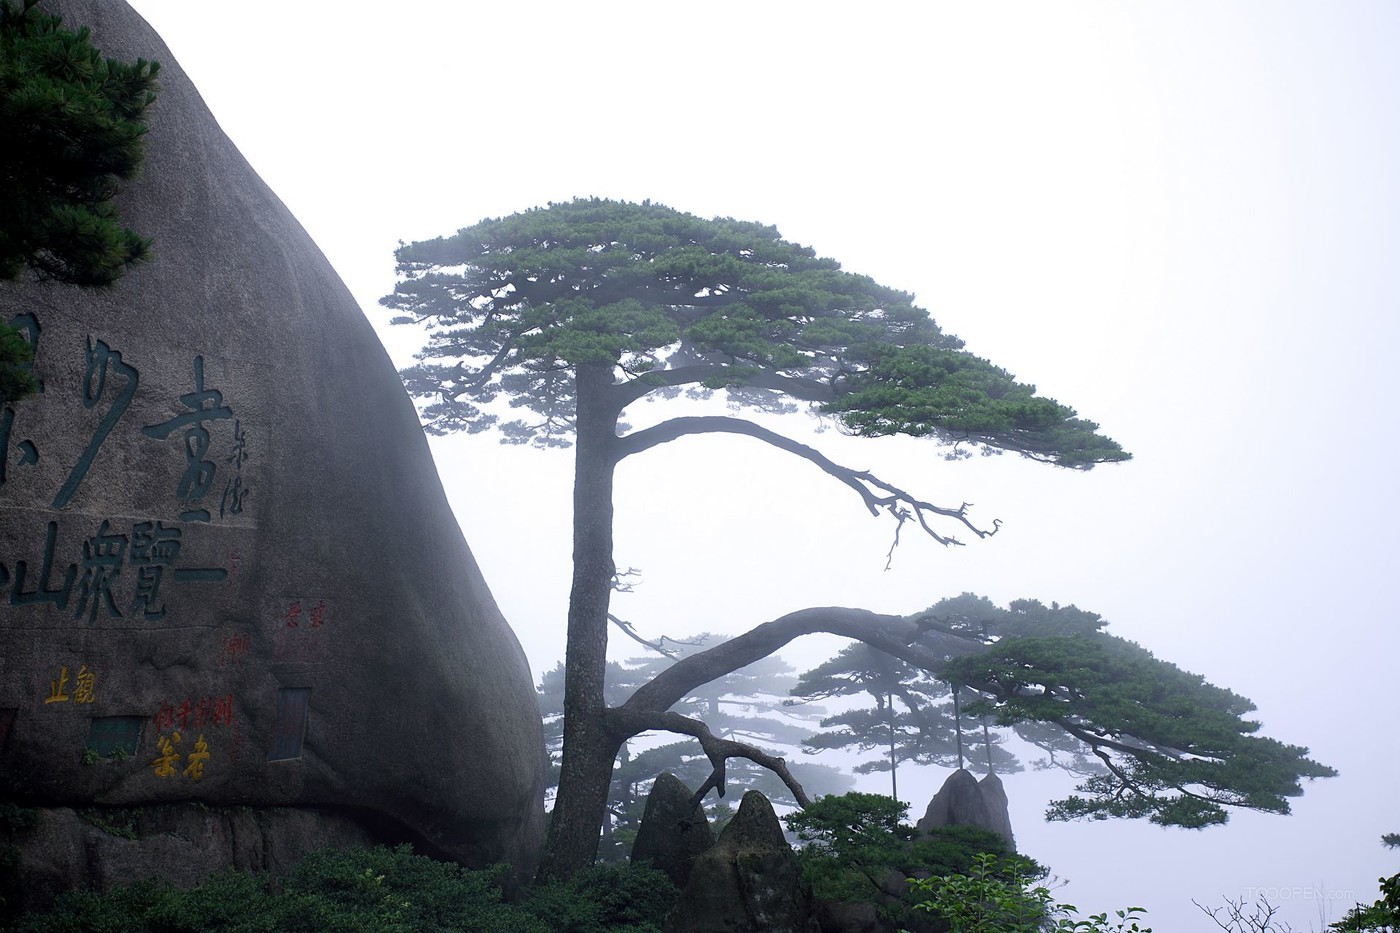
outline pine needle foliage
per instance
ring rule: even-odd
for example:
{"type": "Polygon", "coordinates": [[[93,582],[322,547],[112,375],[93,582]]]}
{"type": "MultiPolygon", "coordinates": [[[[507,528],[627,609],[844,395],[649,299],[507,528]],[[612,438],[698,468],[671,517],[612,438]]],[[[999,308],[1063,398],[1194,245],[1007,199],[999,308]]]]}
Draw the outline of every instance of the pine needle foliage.
{"type": "Polygon", "coordinates": [[[1290,813],[1289,798],[1302,795],[1301,779],[1332,777],[1337,771],[1307,758],[1308,750],[1257,734],[1262,724],[1248,716],[1256,709],[1252,701],[1153,656],[1135,643],[1098,631],[1047,637],[1004,638],[982,653],[952,660],[941,674],[978,691],[984,699],[969,706],[970,713],[994,715],[999,724],[1041,723],[1055,726],[1082,742],[1106,769],[1078,786],[1079,793],[1052,804],[1046,816],[1051,820],[1126,818],[1144,818],[1161,825],[1199,828],[1228,821],[1227,806],[1284,814],[1290,813]]]}
{"type": "Polygon", "coordinates": [[[944,332],[910,294],[887,287],[783,238],[773,226],[725,218],[705,219],[648,201],[641,204],[595,199],[559,203],[477,223],[449,237],[401,245],[396,254],[401,282],[380,303],[401,313],[393,321],[427,327],[422,363],[403,374],[411,393],[427,400],[423,418],[431,433],[499,429],[506,441],[559,447],[571,442],[575,369],[588,363],[615,367],[639,392],[688,386],[698,393],[726,389],[732,402],[761,410],[791,410],[794,400],[813,404],[856,434],[872,436],[901,433],[1013,452],[1075,468],[1128,459],[1128,454],[1068,408],[964,349],[962,340],[944,332]],[[492,403],[502,396],[532,416],[503,422],[492,403]]]}
{"type": "MultiPolygon", "coordinates": [[[[151,241],[122,225],[113,202],[120,182],[135,177],[142,162],[147,109],[154,100],[158,64],[139,59],[131,64],[106,58],[91,43],[88,28],[66,29],[60,17],[37,9],[37,0],[0,0],[0,281],[15,280],[28,268],[42,280],[88,287],[110,286],[131,266],[150,257],[151,241]]],[[[0,403],[34,392],[37,386],[26,367],[32,358],[31,348],[15,329],[0,321],[0,403]]]]}
{"type": "Polygon", "coordinates": [[[0,6],[0,177],[0,278],[13,279],[27,266],[46,278],[87,287],[113,283],[130,265],[148,257],[150,241],[121,226],[113,201],[119,181],[134,178],[142,161],[146,111],[155,98],[155,80],[160,65],[139,59],[131,64],[104,57],[91,43],[88,28],[64,29],[60,17],[40,11],[33,0],[17,6],[6,0],[0,6]]]}

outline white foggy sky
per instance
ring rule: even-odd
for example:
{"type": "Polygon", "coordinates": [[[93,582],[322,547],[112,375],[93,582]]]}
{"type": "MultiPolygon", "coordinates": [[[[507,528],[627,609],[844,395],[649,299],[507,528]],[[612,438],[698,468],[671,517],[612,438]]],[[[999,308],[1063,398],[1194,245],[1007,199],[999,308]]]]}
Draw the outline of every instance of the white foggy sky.
{"type": "MultiPolygon", "coordinates": [[[[1397,526],[1394,390],[1400,220],[1400,7],[1386,2],[1234,2],[907,4],[401,3],[133,1],[167,41],[225,129],[325,251],[383,335],[395,242],[444,235],[478,220],[577,196],[652,199],[701,215],[759,220],[885,284],[910,291],[970,347],[1098,422],[1137,459],[1081,475],[1007,457],[945,464],[930,443],[815,436],[819,449],[938,501],[977,503],[976,517],[1007,522],[997,538],[950,551],[907,534],[891,571],[882,571],[890,529],[810,467],[745,439],[688,439],[627,462],[619,473],[617,560],[644,570],[644,587],[617,607],[647,633],[738,632],[796,607],[835,604],[906,613],[963,591],[1073,603],[1106,615],[1113,631],[1256,701],[1266,732],[1342,770],[1339,778],[1309,785],[1290,818],[1237,814],[1227,827],[1196,833],[1123,823],[1045,825],[1039,815],[1065,782],[1032,772],[1007,778],[1020,847],[1072,882],[1058,895],[1092,912],[1142,904],[1159,932],[1206,928],[1192,904],[1271,888],[1300,931],[1376,897],[1375,877],[1396,867],[1377,837],[1400,828],[1395,701],[1397,526]]],[[[538,673],[561,658],[569,565],[569,458],[459,437],[432,442],[444,484],[487,579],[538,673]]],[[[900,789],[919,812],[947,772],[908,769],[900,789]]],[[[401,364],[413,345],[385,334],[401,364]]]]}

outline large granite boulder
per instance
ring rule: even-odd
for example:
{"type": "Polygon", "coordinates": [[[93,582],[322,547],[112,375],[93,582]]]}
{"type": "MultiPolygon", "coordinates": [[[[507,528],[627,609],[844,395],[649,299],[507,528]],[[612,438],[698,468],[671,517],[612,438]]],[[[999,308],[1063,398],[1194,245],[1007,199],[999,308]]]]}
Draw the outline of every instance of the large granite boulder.
{"type": "Polygon", "coordinates": [[[691,806],[692,791],[678,778],[669,772],[663,772],[656,778],[648,795],[642,819],[631,853],[631,862],[647,862],[667,875],[677,887],[683,889],[688,881],[695,859],[714,844],[713,831],[702,806],[691,806]]]}
{"type": "Polygon", "coordinates": [[[94,804],[148,808],[189,800],[220,807],[332,809],[385,837],[412,840],[425,850],[480,867],[506,858],[527,872],[542,835],[545,756],[532,682],[524,654],[492,598],[448,506],[411,402],[356,303],[313,242],[227,139],[158,35],[122,0],[45,0],[69,24],[91,26],[94,43],[109,56],[162,63],[142,172],[117,198],[124,221],[154,240],[154,258],[105,292],[42,283],[0,283],[0,318],[21,328],[35,346],[41,393],[4,407],[0,419],[0,799],[37,807],[94,804]]]}
{"type": "Polygon", "coordinates": [[[820,933],[812,912],[811,888],[802,881],[796,857],[767,798],[757,791],[747,791],[735,815],[725,827],[716,843],[695,861],[688,882],[663,927],[664,933],[820,933]]]}
{"type": "Polygon", "coordinates": [[[1008,799],[1003,786],[995,775],[989,775],[980,784],[972,773],[960,768],[952,774],[931,800],[923,817],[915,824],[919,830],[926,832],[936,828],[955,825],[976,827],[996,833],[1004,839],[1011,851],[1015,851],[1008,808],[1008,799]]]}

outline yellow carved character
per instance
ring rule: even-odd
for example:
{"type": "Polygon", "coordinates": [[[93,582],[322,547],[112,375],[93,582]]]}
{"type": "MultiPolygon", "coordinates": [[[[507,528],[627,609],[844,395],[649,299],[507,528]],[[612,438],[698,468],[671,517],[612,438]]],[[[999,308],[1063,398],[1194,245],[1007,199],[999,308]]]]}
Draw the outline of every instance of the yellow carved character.
{"type": "Polygon", "coordinates": [[[162,778],[167,778],[175,774],[175,764],[179,761],[181,756],[174,751],[174,746],[180,742],[181,737],[179,732],[174,732],[170,737],[160,736],[157,740],[158,749],[160,753],[152,762],[156,776],[162,778]]]}
{"type": "Polygon", "coordinates": [[[74,704],[92,704],[95,700],[95,686],[96,672],[90,671],[85,665],[81,665],[77,675],[73,700],[74,704]]]}
{"type": "Polygon", "coordinates": [[[200,780],[203,776],[203,771],[206,760],[210,757],[207,744],[202,734],[200,734],[195,744],[194,749],[187,757],[187,764],[183,772],[184,775],[192,780],[200,780]]]}
{"type": "Polygon", "coordinates": [[[48,697],[44,701],[45,704],[60,702],[67,702],[72,698],[63,692],[63,688],[68,680],[68,667],[62,666],[58,680],[50,681],[50,692],[48,697]]]}

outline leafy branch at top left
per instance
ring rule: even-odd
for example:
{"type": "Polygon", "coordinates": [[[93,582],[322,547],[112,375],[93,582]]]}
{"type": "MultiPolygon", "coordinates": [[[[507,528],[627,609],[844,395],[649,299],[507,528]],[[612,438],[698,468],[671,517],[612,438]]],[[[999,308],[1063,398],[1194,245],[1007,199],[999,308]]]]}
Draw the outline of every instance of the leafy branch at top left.
{"type": "MultiPolygon", "coordinates": [[[[150,257],[151,241],[123,225],[113,201],[121,182],[135,177],[142,162],[147,108],[155,101],[158,64],[141,59],[128,63],[106,58],[92,44],[88,28],[65,29],[59,16],[38,10],[36,0],[23,0],[22,5],[0,0],[0,181],[0,281],[15,281],[28,269],[41,280],[90,287],[110,286],[133,265],[150,257]]],[[[12,401],[36,389],[29,367],[33,351],[21,333],[0,321],[0,402],[12,401]]]]}

